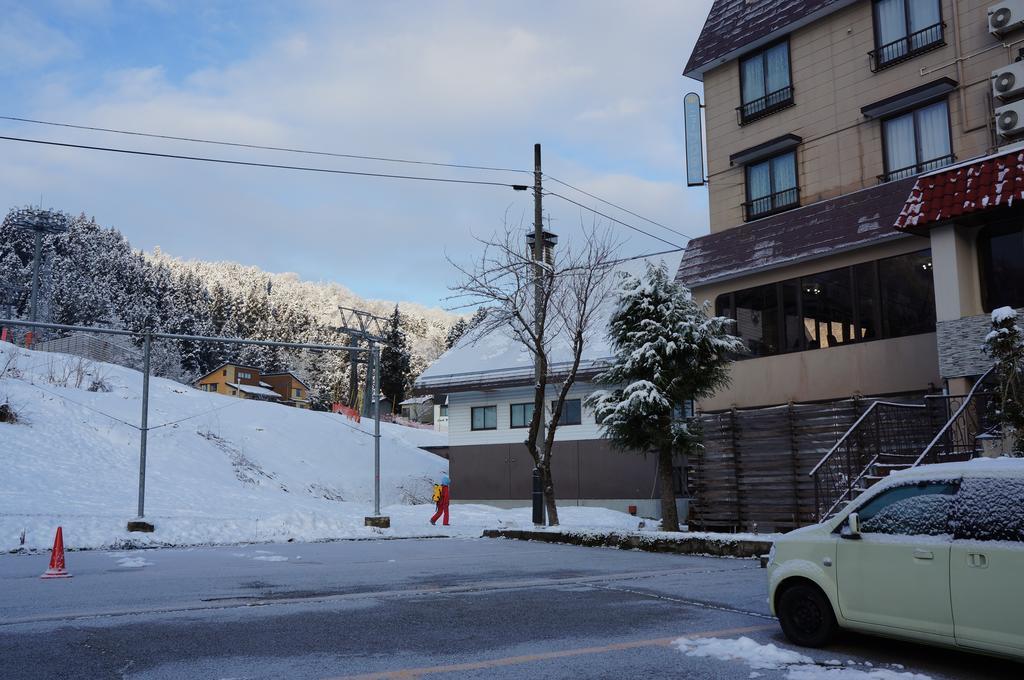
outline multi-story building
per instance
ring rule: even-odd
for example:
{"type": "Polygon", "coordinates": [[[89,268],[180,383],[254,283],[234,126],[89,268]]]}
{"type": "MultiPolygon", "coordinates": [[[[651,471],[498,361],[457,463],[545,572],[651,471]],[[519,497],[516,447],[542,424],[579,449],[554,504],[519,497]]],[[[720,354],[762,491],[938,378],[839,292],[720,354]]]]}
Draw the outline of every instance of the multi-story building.
{"type": "Polygon", "coordinates": [[[924,224],[901,230],[893,228],[918,177],[994,151],[991,74],[1017,57],[1019,45],[989,33],[989,2],[964,0],[716,0],[684,71],[704,84],[710,234],[690,243],[677,277],[722,314],[734,318],[751,354],[734,366],[732,386],[700,405],[706,410],[874,395],[937,391],[955,376],[941,370],[935,323],[982,313],[978,281],[955,283],[965,266],[974,266],[973,241],[962,229],[948,224],[923,239],[924,224]]]}
{"type": "Polygon", "coordinates": [[[280,372],[261,375],[260,368],[230,363],[224,363],[195,381],[194,387],[202,391],[218,393],[239,398],[279,402],[306,409],[310,408],[308,390],[305,384],[289,372],[280,372]]]}
{"type": "Polygon", "coordinates": [[[280,395],[280,402],[290,406],[305,409],[311,409],[309,388],[300,378],[290,371],[278,371],[280,372],[263,373],[261,382],[280,395]]]}

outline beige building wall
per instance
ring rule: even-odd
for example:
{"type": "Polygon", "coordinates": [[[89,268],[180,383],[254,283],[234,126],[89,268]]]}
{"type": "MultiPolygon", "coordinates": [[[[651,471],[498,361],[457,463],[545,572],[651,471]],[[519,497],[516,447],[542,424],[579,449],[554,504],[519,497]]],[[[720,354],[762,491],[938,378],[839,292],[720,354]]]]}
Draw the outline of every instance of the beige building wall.
{"type": "MultiPolygon", "coordinates": [[[[712,398],[700,401],[697,406],[704,411],[772,405],[794,401],[809,401],[919,391],[941,386],[935,333],[929,333],[737,361],[731,368],[731,384],[712,398]]],[[[708,285],[694,287],[693,294],[699,302],[708,301],[713,307],[718,295],[856,264],[926,249],[931,245],[926,237],[906,236],[893,241],[849,252],[708,285]]]]}
{"type": "MultiPolygon", "coordinates": [[[[1012,62],[1023,42],[1006,47],[987,31],[987,8],[994,0],[942,0],[946,46],[872,74],[868,53],[875,48],[871,1],[864,0],[790,34],[790,56],[795,106],[740,127],[735,109],[741,104],[739,66],[737,59],[707,72],[704,80],[711,232],[718,232],[743,223],[742,204],[745,200],[745,180],[743,166],[730,166],[729,155],[786,134],[796,134],[804,140],[797,150],[800,196],[802,206],[877,184],[884,169],[880,121],[863,117],[860,108],[947,76],[960,84],[948,97],[954,153],[959,161],[990,152],[990,71],[1012,62]]],[[[1018,31],[1007,39],[1013,42],[1022,39],[1018,31]]]]}

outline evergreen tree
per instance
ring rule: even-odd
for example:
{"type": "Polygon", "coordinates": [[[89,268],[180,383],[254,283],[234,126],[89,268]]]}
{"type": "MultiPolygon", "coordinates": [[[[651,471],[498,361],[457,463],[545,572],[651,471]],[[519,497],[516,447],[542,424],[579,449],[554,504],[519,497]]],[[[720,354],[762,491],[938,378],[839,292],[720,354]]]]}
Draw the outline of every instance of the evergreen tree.
{"type": "Polygon", "coordinates": [[[467,321],[463,318],[459,318],[451,327],[448,332],[445,343],[445,349],[448,350],[455,346],[465,333],[467,329],[467,321]]]}
{"type": "Polygon", "coordinates": [[[386,346],[381,353],[380,382],[381,392],[391,400],[394,408],[404,399],[410,382],[411,358],[408,340],[403,326],[402,318],[397,304],[391,315],[383,336],[386,346]]]}
{"type": "Polygon", "coordinates": [[[993,310],[991,317],[992,329],[985,339],[985,349],[995,362],[993,371],[997,386],[996,403],[996,414],[1003,436],[1012,442],[1013,450],[1018,455],[1024,454],[1024,332],[1017,323],[1017,314],[1011,307],[1003,307],[993,310]]]}
{"type": "Polygon", "coordinates": [[[700,445],[700,427],[697,418],[684,416],[682,407],[688,401],[709,397],[728,383],[730,356],[743,350],[742,340],[727,333],[732,320],[708,315],[707,305],[698,305],[688,290],[674,281],[664,265],[649,265],[644,280],[622,273],[618,303],[610,321],[609,334],[615,354],[612,365],[595,379],[611,389],[596,392],[586,399],[606,435],[619,450],[657,454],[662,510],[662,529],[668,531],[679,531],[673,469],[676,456],[682,455],[684,470],[687,455],[700,445]]]}

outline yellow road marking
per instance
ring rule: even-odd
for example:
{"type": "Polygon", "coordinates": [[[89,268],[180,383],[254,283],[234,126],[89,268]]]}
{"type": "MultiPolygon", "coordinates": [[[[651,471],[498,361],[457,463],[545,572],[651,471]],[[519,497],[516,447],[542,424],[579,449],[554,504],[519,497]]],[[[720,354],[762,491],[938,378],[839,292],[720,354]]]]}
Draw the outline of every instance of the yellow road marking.
{"type": "Polygon", "coordinates": [[[648,647],[667,646],[680,637],[693,638],[701,638],[737,635],[777,628],[775,624],[733,628],[695,633],[686,633],[670,637],[651,639],[597,646],[562,650],[456,664],[402,669],[355,675],[332,677],[323,680],[384,680],[417,678],[424,675],[461,672],[516,665],[540,661],[613,652],[648,647]]]}

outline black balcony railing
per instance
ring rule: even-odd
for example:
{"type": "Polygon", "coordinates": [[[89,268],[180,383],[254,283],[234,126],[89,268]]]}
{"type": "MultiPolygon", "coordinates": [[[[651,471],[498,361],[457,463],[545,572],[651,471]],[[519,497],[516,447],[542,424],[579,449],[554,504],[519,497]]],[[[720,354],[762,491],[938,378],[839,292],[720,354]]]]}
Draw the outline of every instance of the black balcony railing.
{"type": "Polygon", "coordinates": [[[940,22],[915,32],[889,43],[878,47],[869,53],[871,60],[871,70],[875,72],[906,60],[923,53],[945,45],[944,36],[944,23],[940,22]]]}
{"type": "Polygon", "coordinates": [[[739,124],[743,125],[788,107],[794,105],[793,87],[789,85],[757,99],[745,103],[736,109],[739,124]]]}
{"type": "Polygon", "coordinates": [[[941,168],[945,166],[949,165],[955,161],[955,155],[949,154],[944,156],[899,169],[888,171],[887,173],[878,176],[879,182],[885,182],[902,179],[941,168]]]}
{"type": "Polygon", "coordinates": [[[799,206],[799,188],[795,187],[761,197],[753,199],[743,204],[746,221],[777,213],[799,206]]]}

